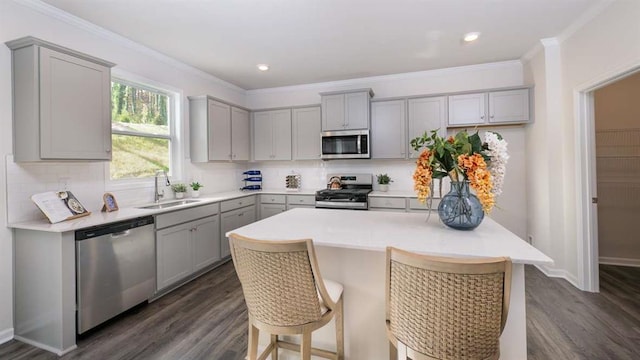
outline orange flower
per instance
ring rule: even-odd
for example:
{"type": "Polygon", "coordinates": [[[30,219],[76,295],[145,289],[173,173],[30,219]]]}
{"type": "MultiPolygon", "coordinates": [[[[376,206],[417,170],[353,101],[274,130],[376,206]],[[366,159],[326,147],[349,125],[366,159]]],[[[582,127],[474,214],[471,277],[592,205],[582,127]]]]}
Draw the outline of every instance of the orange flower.
{"type": "Polygon", "coordinates": [[[494,195],[491,190],[493,186],[491,179],[491,175],[487,168],[487,165],[483,157],[479,154],[476,153],[472,155],[463,154],[458,157],[458,166],[462,169],[469,180],[471,186],[476,192],[476,194],[482,205],[485,212],[489,214],[495,203],[494,195]]]}
{"type": "Polygon", "coordinates": [[[431,161],[430,159],[431,155],[428,149],[424,149],[421,153],[419,157],[416,162],[416,169],[413,175],[414,185],[414,189],[417,193],[419,202],[425,203],[430,193],[430,187],[432,180],[432,176],[431,161]]]}

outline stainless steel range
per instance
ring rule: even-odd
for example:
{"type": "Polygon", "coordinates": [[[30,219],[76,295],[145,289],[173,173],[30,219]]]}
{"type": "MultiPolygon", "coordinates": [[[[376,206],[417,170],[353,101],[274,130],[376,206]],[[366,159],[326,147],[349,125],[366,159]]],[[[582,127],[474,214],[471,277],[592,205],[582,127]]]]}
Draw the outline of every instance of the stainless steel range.
{"type": "Polygon", "coordinates": [[[331,174],[327,176],[327,189],[316,191],[316,208],[349,209],[368,210],[368,195],[372,190],[373,175],[369,174],[331,174]]]}

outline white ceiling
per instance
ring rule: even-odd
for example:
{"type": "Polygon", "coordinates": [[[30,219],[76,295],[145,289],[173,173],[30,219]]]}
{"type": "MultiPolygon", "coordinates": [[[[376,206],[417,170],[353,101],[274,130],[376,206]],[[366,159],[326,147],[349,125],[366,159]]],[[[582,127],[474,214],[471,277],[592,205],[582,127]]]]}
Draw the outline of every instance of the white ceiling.
{"type": "Polygon", "coordinates": [[[557,36],[584,13],[609,0],[43,0],[47,3],[245,89],[257,89],[426,70],[499,61],[519,59],[542,39],[557,36]],[[462,44],[462,35],[471,31],[482,32],[480,39],[473,44],[462,44]],[[263,73],[255,68],[258,63],[270,64],[271,70],[263,73]]]}

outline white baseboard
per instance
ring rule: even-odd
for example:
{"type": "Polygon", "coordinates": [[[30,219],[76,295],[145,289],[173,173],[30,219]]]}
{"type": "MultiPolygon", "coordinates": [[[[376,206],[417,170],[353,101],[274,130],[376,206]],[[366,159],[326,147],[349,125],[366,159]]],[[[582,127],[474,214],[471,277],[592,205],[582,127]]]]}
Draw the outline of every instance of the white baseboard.
{"type": "Polygon", "coordinates": [[[18,335],[15,335],[14,338],[19,341],[42,349],[57,354],[55,355],[61,356],[68,353],[77,348],[77,345],[74,344],[74,345],[66,349],[61,350],[45,344],[43,344],[39,342],[24,338],[18,335]]]}
{"type": "Polygon", "coordinates": [[[569,282],[570,284],[579,289],[582,290],[578,284],[577,278],[572,274],[563,269],[551,268],[547,266],[543,265],[535,265],[539,270],[549,277],[557,278],[561,278],[569,282]]]}
{"type": "Polygon", "coordinates": [[[640,267],[640,259],[621,258],[611,257],[599,257],[599,262],[600,264],[611,265],[623,266],[640,267]]]}
{"type": "Polygon", "coordinates": [[[0,344],[2,344],[11,340],[14,338],[14,329],[12,328],[8,328],[10,329],[7,329],[0,331],[0,344]]]}

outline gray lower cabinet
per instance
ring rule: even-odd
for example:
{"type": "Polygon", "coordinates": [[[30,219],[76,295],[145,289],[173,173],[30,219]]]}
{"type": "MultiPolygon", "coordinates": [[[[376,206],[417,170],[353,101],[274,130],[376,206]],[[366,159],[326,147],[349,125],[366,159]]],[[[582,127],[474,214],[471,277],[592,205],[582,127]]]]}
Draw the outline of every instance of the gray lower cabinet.
{"type": "Polygon", "coordinates": [[[164,290],[188,278],[192,275],[220,260],[220,216],[218,212],[218,204],[207,205],[158,215],[156,217],[157,286],[157,292],[164,290]]]}
{"type": "Polygon", "coordinates": [[[287,210],[295,208],[315,208],[315,195],[287,195],[286,200],[287,201],[286,208],[287,210]]]}
{"type": "Polygon", "coordinates": [[[231,254],[228,240],[225,235],[227,232],[252,223],[256,221],[256,208],[254,204],[250,206],[229,211],[221,214],[221,236],[222,240],[220,248],[221,248],[221,256],[224,258],[230,256],[231,254]]]}
{"type": "Polygon", "coordinates": [[[112,63],[31,37],[27,37],[8,42],[7,45],[12,51],[14,154],[15,161],[69,160],[111,160],[111,81],[110,70],[112,63]]]}
{"type": "MultiPolygon", "coordinates": [[[[375,211],[387,211],[410,212],[418,212],[427,211],[429,208],[429,203],[425,204],[419,202],[416,198],[380,196],[374,196],[369,196],[369,209],[375,211]]],[[[434,198],[431,202],[431,209],[436,211],[440,201],[440,198],[434,198]]]]}
{"type": "Polygon", "coordinates": [[[287,210],[286,203],[286,195],[274,194],[261,194],[260,197],[260,219],[264,219],[277,214],[283,212],[287,210]]]}

